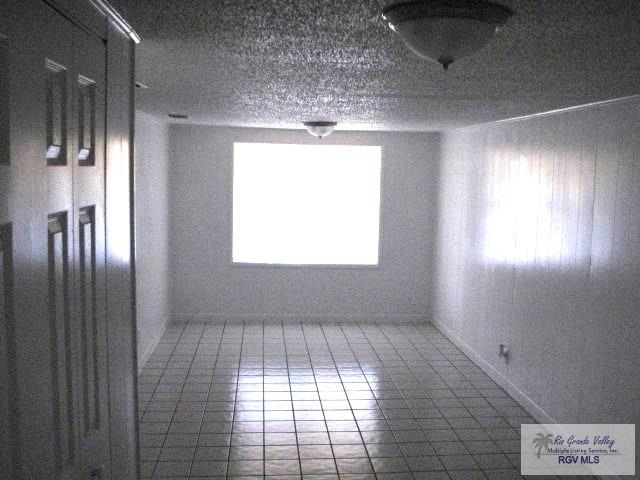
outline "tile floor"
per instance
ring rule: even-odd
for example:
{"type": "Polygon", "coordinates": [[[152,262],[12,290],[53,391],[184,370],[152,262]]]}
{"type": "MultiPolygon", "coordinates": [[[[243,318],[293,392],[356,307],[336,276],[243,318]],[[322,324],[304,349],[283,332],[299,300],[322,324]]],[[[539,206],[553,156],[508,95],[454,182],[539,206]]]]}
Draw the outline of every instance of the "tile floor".
{"type": "Polygon", "coordinates": [[[524,410],[430,324],[383,325],[374,323],[343,324],[331,323],[257,323],[253,324],[187,323],[170,326],[139,378],[142,479],[288,479],[320,480],[411,479],[448,480],[519,479],[519,424],[534,422],[524,410]]]}

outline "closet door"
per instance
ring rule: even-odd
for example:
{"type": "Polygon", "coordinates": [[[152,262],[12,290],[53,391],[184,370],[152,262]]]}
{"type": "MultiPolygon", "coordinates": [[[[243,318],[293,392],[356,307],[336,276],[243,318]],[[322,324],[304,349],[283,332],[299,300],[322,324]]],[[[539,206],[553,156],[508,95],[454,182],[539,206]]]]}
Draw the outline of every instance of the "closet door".
{"type": "Polygon", "coordinates": [[[2,432],[1,477],[16,479],[70,479],[109,478],[108,412],[104,320],[104,115],[105,47],[101,40],[85,33],[40,0],[0,2],[0,56],[2,80],[8,88],[0,88],[0,291],[0,381],[0,425],[2,432]]]}
{"type": "Polygon", "coordinates": [[[11,163],[9,148],[9,102],[8,85],[9,81],[8,36],[7,18],[4,14],[4,7],[0,7],[0,478],[16,478],[16,470],[18,459],[18,445],[16,444],[18,419],[17,412],[15,329],[16,320],[14,307],[14,290],[13,286],[14,270],[14,238],[13,225],[8,213],[11,194],[11,177],[15,175],[16,168],[11,163]]]}
{"type": "Polygon", "coordinates": [[[107,370],[108,364],[106,338],[105,310],[106,294],[105,273],[105,117],[106,97],[105,84],[106,49],[103,40],[76,28],[73,35],[74,85],[73,106],[73,143],[74,239],[75,261],[74,288],[75,312],[73,325],[77,334],[78,412],[78,438],[84,478],[109,478],[110,453],[109,448],[109,415],[107,370]]]}
{"type": "Polygon", "coordinates": [[[5,21],[2,33],[6,38],[7,103],[9,108],[2,113],[8,132],[9,157],[2,170],[2,201],[0,222],[11,239],[5,242],[5,258],[11,258],[4,278],[11,278],[9,288],[5,280],[5,297],[10,301],[13,313],[5,316],[5,343],[16,345],[12,354],[6,349],[9,381],[16,389],[9,391],[9,423],[20,434],[11,436],[10,442],[14,455],[14,479],[73,478],[77,476],[76,419],[72,314],[71,310],[72,260],[71,244],[73,219],[72,170],[70,159],[70,141],[72,73],[72,26],[55,12],[36,0],[25,0],[18,2],[4,2],[2,16],[5,21]]]}

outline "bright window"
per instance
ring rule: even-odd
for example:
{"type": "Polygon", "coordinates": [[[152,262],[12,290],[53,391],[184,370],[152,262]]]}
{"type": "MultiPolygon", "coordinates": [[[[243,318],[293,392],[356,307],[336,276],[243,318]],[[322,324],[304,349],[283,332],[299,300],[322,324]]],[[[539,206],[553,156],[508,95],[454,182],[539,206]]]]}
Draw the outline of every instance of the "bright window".
{"type": "Polygon", "coordinates": [[[233,199],[233,263],[298,265],[378,265],[380,202],[381,146],[296,145],[287,144],[234,143],[233,199]]]}

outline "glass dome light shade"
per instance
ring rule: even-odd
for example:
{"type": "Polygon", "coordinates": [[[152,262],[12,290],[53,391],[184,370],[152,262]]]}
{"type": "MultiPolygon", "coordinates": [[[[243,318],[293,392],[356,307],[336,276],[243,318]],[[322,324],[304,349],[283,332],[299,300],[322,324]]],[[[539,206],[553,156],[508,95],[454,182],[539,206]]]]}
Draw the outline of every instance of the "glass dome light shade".
{"type": "Polygon", "coordinates": [[[475,0],[423,0],[390,5],[384,10],[383,17],[389,25],[402,39],[409,49],[421,57],[442,64],[445,69],[455,60],[471,55],[485,46],[493,37],[497,29],[505,23],[512,13],[508,8],[494,3],[475,0]]]}
{"type": "Polygon", "coordinates": [[[331,134],[337,124],[336,122],[322,121],[311,121],[305,122],[303,124],[311,135],[321,138],[325,137],[331,134]]]}

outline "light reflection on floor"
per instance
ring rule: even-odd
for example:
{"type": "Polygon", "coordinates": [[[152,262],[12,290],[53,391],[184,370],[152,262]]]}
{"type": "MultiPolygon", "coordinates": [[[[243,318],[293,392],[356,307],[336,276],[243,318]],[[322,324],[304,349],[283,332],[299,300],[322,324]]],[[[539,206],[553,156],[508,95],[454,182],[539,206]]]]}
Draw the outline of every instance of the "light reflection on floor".
{"type": "Polygon", "coordinates": [[[141,433],[142,479],[300,479],[311,480],[418,479],[515,479],[519,476],[520,424],[534,422],[524,411],[453,345],[429,324],[384,325],[373,323],[344,324],[328,323],[257,323],[253,324],[189,323],[170,326],[139,378],[141,433]]]}

